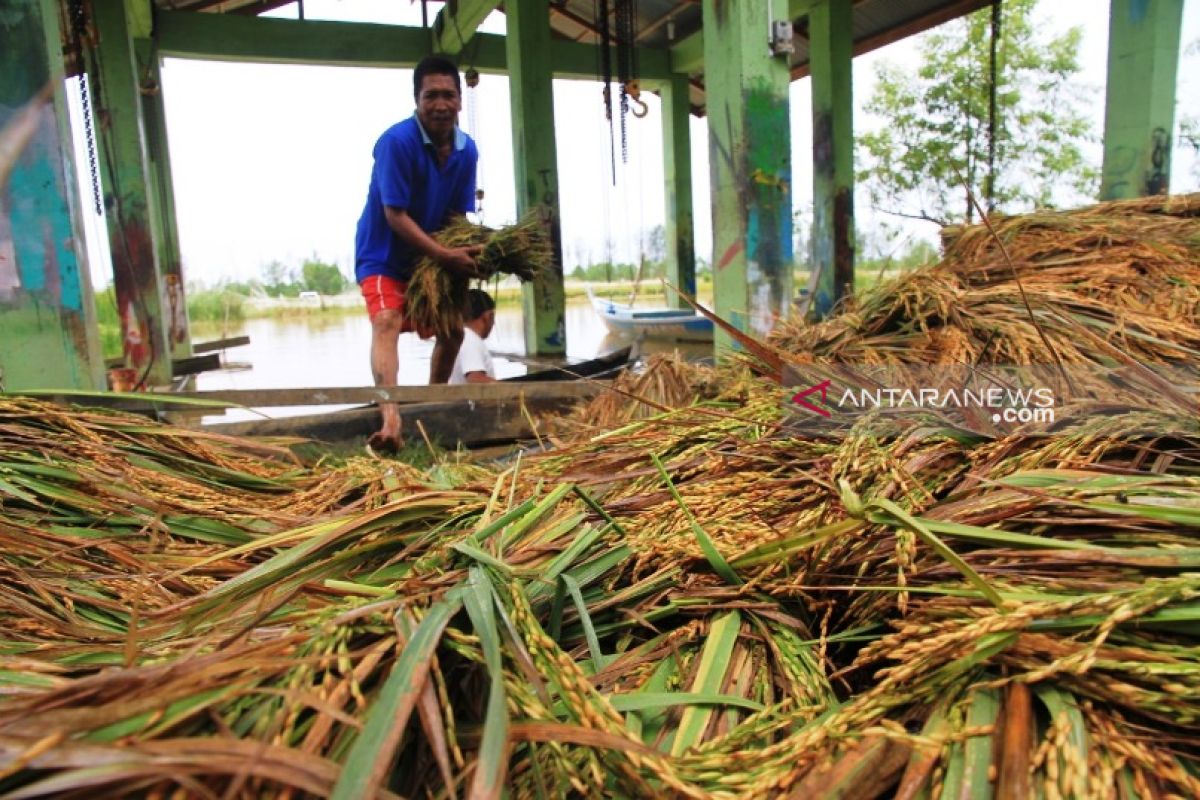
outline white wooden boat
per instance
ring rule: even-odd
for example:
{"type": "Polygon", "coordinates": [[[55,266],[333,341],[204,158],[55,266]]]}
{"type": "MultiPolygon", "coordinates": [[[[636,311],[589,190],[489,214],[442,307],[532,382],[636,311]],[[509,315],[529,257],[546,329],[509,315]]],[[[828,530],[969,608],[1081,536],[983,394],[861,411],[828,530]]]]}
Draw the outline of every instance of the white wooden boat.
{"type": "Polygon", "coordinates": [[[637,308],[607,299],[595,297],[589,289],[588,294],[597,313],[611,332],[625,337],[684,341],[711,342],[713,338],[713,322],[689,309],[647,308],[637,308]]]}

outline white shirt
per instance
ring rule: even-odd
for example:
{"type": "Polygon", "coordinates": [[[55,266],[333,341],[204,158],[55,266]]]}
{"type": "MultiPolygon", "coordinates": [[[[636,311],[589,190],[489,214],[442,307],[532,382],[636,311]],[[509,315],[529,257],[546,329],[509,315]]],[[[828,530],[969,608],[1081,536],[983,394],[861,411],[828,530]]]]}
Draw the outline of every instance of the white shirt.
{"type": "Polygon", "coordinates": [[[484,371],[490,378],[495,378],[494,368],[492,358],[483,339],[471,328],[466,326],[462,343],[449,380],[449,384],[465,384],[467,373],[484,371]]]}

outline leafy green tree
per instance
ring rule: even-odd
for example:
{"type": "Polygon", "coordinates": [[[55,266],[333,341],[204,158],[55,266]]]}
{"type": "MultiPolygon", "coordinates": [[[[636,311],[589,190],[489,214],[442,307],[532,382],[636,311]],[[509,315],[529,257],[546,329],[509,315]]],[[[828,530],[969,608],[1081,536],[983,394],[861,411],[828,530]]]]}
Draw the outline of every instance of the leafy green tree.
{"type": "Polygon", "coordinates": [[[265,265],[261,268],[263,288],[270,297],[278,297],[285,294],[288,287],[295,283],[292,271],[281,262],[276,260],[265,265]]]}
{"type": "Polygon", "coordinates": [[[981,205],[1002,208],[1011,212],[1034,206],[1051,206],[1057,191],[1067,187],[1083,194],[1093,194],[1098,171],[1084,158],[1081,145],[1092,137],[1089,122],[1080,109],[1085,94],[1076,81],[1081,31],[1077,28],[1044,42],[1031,19],[1038,0],[1007,0],[1002,4],[996,63],[994,173],[989,170],[992,11],[985,9],[945,25],[926,35],[919,45],[922,62],[916,73],[884,63],[877,68],[878,83],[866,109],[886,120],[881,128],[861,136],[862,179],[875,206],[883,211],[943,223],[976,218],[963,184],[964,180],[981,205]]]}
{"type": "Polygon", "coordinates": [[[347,279],[336,265],[321,262],[314,256],[305,260],[301,268],[301,277],[304,288],[311,291],[315,291],[323,295],[335,295],[341,293],[348,285],[347,279]]]}

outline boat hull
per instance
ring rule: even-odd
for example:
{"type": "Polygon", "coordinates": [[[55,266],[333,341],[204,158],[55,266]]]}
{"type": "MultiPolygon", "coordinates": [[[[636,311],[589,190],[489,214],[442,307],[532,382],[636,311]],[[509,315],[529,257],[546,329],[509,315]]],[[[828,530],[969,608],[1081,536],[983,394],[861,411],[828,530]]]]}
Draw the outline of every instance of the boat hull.
{"type": "Polygon", "coordinates": [[[710,320],[693,312],[671,309],[637,309],[598,298],[592,298],[595,310],[611,333],[628,338],[699,342],[713,342],[713,325],[710,320]]]}

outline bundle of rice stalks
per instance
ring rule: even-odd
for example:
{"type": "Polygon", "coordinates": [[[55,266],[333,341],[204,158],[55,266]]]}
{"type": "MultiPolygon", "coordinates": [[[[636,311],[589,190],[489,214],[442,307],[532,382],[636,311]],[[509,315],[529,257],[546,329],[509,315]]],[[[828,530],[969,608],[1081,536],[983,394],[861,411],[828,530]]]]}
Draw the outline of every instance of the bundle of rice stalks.
{"type": "Polygon", "coordinates": [[[563,432],[568,439],[577,439],[586,431],[601,432],[610,430],[632,420],[655,415],[665,410],[691,404],[698,398],[717,394],[713,369],[688,363],[678,353],[670,354],[658,353],[650,355],[638,369],[622,371],[613,381],[610,391],[600,393],[594,400],[566,416],[551,421],[554,430],[563,432]]]}
{"type": "MultiPolygon", "coordinates": [[[[514,275],[524,282],[535,280],[541,274],[553,269],[553,251],[542,210],[535,209],[526,214],[517,224],[499,229],[474,224],[464,217],[457,218],[433,237],[441,244],[449,248],[483,247],[475,259],[480,277],[485,280],[501,274],[514,275]]],[[[416,331],[424,338],[433,335],[451,335],[461,330],[469,283],[468,279],[451,273],[430,258],[422,258],[417,264],[408,286],[406,312],[416,331]]]]}

